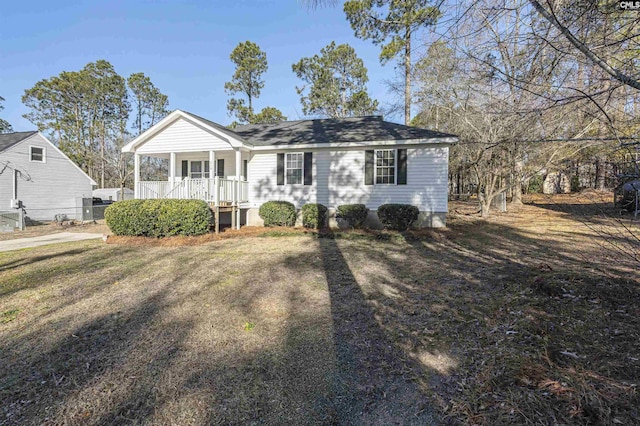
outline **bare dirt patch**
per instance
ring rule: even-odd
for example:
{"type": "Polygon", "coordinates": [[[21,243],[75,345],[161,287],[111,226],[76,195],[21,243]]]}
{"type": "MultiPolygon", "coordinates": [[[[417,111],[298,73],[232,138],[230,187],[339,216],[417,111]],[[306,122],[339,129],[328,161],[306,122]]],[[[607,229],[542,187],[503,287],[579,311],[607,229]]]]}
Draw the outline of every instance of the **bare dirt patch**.
{"type": "Polygon", "coordinates": [[[632,258],[615,256],[597,229],[620,226],[613,217],[598,215],[584,202],[586,214],[573,214],[567,200],[558,197],[551,206],[536,202],[484,220],[464,213],[475,208],[472,202],[452,208],[448,229],[404,233],[380,232],[317,233],[301,230],[248,229],[218,235],[212,241],[175,247],[85,242],[0,254],[0,424],[98,424],[131,423],[160,424],[432,424],[632,424],[640,415],[637,388],[640,377],[640,296],[638,266],[632,258]]]}

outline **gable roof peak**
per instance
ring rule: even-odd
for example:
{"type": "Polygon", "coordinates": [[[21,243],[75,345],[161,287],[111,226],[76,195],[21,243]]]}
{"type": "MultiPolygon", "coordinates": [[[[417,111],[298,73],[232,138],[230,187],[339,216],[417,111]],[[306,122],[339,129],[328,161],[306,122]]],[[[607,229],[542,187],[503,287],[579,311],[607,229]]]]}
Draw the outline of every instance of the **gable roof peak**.
{"type": "Polygon", "coordinates": [[[0,133],[0,152],[1,152],[22,141],[32,136],[37,133],[37,131],[27,131],[23,132],[0,133]]]}

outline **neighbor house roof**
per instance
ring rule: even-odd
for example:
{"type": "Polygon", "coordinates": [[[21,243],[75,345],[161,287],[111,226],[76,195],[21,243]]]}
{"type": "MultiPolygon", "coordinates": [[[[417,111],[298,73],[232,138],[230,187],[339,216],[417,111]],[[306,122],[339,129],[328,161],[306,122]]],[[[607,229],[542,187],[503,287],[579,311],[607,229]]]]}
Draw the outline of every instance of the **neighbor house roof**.
{"type": "Polygon", "coordinates": [[[270,124],[254,124],[237,126],[233,131],[256,146],[344,143],[371,142],[397,140],[419,140],[457,138],[453,135],[384,121],[381,116],[365,116],[335,119],[322,119],[287,121],[270,124]]]}
{"type": "Polygon", "coordinates": [[[37,133],[37,131],[28,131],[26,132],[16,132],[10,133],[0,134],[0,152],[1,152],[22,141],[37,133]]]}

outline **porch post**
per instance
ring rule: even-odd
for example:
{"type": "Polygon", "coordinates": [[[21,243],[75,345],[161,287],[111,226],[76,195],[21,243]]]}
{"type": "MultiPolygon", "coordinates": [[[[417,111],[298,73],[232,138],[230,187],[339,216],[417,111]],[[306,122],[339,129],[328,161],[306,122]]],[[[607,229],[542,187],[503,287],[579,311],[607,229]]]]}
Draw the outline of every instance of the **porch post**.
{"type": "Polygon", "coordinates": [[[171,183],[175,182],[176,157],[176,153],[171,151],[170,155],[169,170],[169,180],[171,183]]]}
{"type": "Polygon", "coordinates": [[[211,150],[210,152],[209,150],[209,175],[212,180],[217,174],[216,155],[215,151],[211,150]]]}
{"type": "Polygon", "coordinates": [[[134,156],[134,198],[139,200],[140,196],[139,180],[140,178],[140,154],[135,153],[134,156]]]}
{"type": "Polygon", "coordinates": [[[235,222],[236,226],[236,229],[240,229],[240,206],[239,208],[240,200],[240,183],[242,170],[242,154],[240,149],[236,149],[235,153],[236,165],[236,180],[235,184],[236,188],[235,192],[236,212],[235,210],[236,218],[235,222]]]}

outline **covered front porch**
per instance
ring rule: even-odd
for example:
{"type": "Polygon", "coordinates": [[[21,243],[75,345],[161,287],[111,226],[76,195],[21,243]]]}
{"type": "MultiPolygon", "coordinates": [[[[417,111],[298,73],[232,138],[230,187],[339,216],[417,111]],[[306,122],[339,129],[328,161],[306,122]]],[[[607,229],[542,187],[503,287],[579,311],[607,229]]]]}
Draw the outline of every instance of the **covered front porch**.
{"type": "Polygon", "coordinates": [[[249,187],[246,177],[248,169],[249,152],[236,149],[165,153],[159,152],[135,152],[134,157],[134,190],[136,199],[196,199],[206,201],[213,209],[216,220],[216,231],[219,226],[221,213],[231,213],[231,225],[239,230],[240,224],[240,210],[244,204],[248,202],[249,187]],[[141,180],[141,164],[146,157],[168,160],[168,164],[165,169],[166,180],[141,180]]]}
{"type": "Polygon", "coordinates": [[[221,212],[229,212],[232,216],[232,221],[239,229],[241,215],[239,210],[248,207],[249,196],[248,173],[248,163],[254,146],[225,127],[187,112],[176,110],[123,147],[121,151],[134,153],[134,195],[136,199],[160,199],[164,198],[185,199],[198,199],[208,202],[213,209],[217,220],[221,212]],[[147,174],[143,180],[141,173],[141,164],[144,156],[162,160],[162,173],[147,174]]]}
{"type": "Polygon", "coordinates": [[[237,205],[248,201],[248,182],[246,178],[248,166],[249,153],[238,149],[232,150],[217,150],[186,152],[154,153],[136,152],[134,158],[134,167],[135,199],[146,199],[171,198],[178,199],[198,199],[219,205],[237,205]],[[149,157],[169,160],[166,175],[166,180],[141,180],[141,164],[143,157],[149,157]]]}
{"type": "Polygon", "coordinates": [[[237,205],[248,201],[248,182],[245,180],[238,180],[234,177],[228,178],[221,178],[216,176],[212,178],[197,179],[187,178],[179,180],[159,181],[140,181],[136,184],[137,188],[136,198],[143,199],[159,199],[163,198],[184,199],[196,199],[203,200],[213,205],[237,205]]]}

